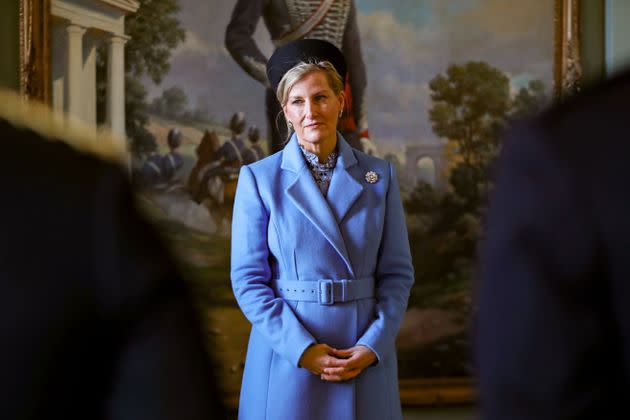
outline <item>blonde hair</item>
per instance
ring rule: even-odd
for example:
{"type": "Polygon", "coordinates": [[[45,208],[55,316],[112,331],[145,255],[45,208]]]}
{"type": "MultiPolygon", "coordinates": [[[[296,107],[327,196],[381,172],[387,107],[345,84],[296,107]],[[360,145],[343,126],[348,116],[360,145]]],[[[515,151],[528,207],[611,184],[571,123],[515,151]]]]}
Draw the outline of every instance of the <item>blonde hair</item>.
{"type": "MultiPolygon", "coordinates": [[[[314,72],[320,71],[324,73],[330,87],[335,95],[339,95],[344,90],[344,82],[332,63],[328,61],[309,61],[299,63],[286,72],[280,81],[277,88],[276,93],[277,98],[282,108],[286,105],[290,91],[295,84],[307,75],[314,72]]],[[[287,133],[288,131],[287,141],[292,133],[287,124],[287,133]]],[[[276,118],[276,126],[277,124],[277,116],[276,118]]],[[[283,112],[281,111],[278,116],[283,112]]]]}

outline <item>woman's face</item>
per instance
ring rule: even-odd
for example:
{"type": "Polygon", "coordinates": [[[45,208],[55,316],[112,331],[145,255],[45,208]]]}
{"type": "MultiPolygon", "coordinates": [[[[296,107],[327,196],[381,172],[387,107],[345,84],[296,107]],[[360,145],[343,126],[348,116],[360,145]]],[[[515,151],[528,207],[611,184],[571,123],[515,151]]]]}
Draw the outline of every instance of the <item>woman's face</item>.
{"type": "Polygon", "coordinates": [[[283,109],[286,119],[292,123],[300,143],[320,144],[326,142],[336,142],[336,132],[339,113],[343,109],[344,99],[343,91],[336,95],[331,88],[323,70],[309,73],[293,85],[289,92],[288,99],[283,109]]]}

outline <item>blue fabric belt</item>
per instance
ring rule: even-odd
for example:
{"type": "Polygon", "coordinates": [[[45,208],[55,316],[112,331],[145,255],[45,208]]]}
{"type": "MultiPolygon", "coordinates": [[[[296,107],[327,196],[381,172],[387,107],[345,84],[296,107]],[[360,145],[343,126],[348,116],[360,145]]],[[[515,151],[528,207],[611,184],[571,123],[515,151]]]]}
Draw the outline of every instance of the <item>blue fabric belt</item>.
{"type": "Polygon", "coordinates": [[[375,286],[374,277],[370,276],[357,279],[344,279],[338,280],[324,279],[313,281],[272,280],[272,286],[277,296],[287,300],[311,302],[317,302],[322,305],[332,305],[336,303],[350,302],[356,300],[374,297],[375,291],[375,286]]]}

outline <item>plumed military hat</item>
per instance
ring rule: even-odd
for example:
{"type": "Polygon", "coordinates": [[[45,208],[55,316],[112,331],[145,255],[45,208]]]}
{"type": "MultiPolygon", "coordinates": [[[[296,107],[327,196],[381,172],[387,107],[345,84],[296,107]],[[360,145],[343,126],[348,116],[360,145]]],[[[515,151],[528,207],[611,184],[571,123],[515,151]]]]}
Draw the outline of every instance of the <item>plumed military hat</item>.
{"type": "Polygon", "coordinates": [[[331,43],[323,40],[313,39],[300,39],[286,44],[276,49],[267,62],[267,76],[275,93],[279,84],[283,76],[292,68],[300,62],[325,61],[329,61],[335,68],[343,80],[345,79],[347,68],[345,59],[342,52],[335,46],[331,43]]]}
{"type": "Polygon", "coordinates": [[[172,148],[176,148],[180,146],[181,144],[182,139],[182,135],[181,131],[177,128],[173,128],[168,131],[167,141],[168,145],[172,148]]]}
{"type": "Polygon", "coordinates": [[[242,112],[237,112],[232,115],[232,116],[229,123],[229,126],[232,131],[237,134],[241,134],[245,129],[246,127],[246,123],[245,114],[242,112]]]}
{"type": "Polygon", "coordinates": [[[248,133],[248,137],[250,141],[254,143],[258,141],[260,137],[260,130],[254,125],[252,125],[249,130],[248,133]]]}

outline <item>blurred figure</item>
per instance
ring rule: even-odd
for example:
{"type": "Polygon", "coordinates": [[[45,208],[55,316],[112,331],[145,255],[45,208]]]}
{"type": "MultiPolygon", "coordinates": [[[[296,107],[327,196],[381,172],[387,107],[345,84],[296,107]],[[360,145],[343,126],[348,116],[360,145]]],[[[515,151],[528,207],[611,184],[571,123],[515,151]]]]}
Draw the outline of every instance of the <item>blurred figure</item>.
{"type": "Polygon", "coordinates": [[[480,283],[478,291],[478,322],[476,334],[476,355],[479,365],[480,406],[483,419],[537,419],[599,419],[626,418],[629,414],[626,398],[630,381],[630,206],[628,157],[630,153],[629,130],[630,73],[547,111],[535,119],[512,128],[507,136],[499,163],[496,188],[491,198],[480,262],[480,283]]]}
{"type": "Polygon", "coordinates": [[[245,150],[243,158],[244,164],[249,164],[257,161],[265,157],[265,153],[259,143],[260,135],[260,130],[255,126],[251,126],[248,132],[248,137],[250,142],[250,146],[245,150]]]}
{"type": "MultiPolygon", "coordinates": [[[[73,149],[67,144],[24,127],[24,121],[37,120],[36,113],[24,115],[21,122],[0,117],[0,132],[4,152],[0,158],[0,178],[3,182],[3,198],[0,210],[0,343],[0,411],[2,419],[195,419],[224,418],[205,346],[205,339],[192,299],[172,259],[154,230],[135,209],[127,178],[119,165],[73,149]]],[[[2,95],[0,114],[20,106],[18,101],[10,106],[2,95]]]]}

